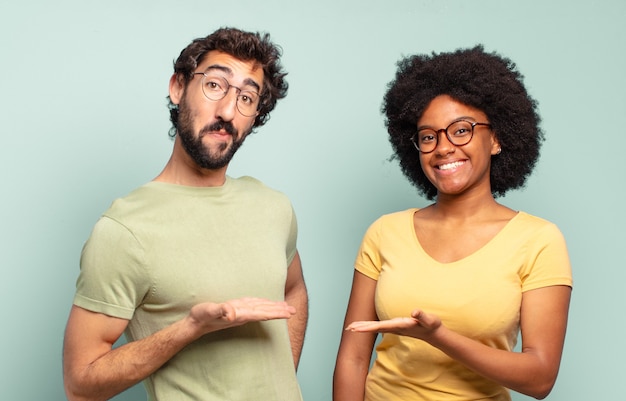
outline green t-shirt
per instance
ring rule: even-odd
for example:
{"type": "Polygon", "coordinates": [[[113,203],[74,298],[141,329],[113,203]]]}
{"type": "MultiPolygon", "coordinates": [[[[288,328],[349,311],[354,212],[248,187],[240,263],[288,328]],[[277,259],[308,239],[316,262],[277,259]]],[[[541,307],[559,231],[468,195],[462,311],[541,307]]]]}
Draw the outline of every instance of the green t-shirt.
{"type": "MultiPolygon", "coordinates": [[[[85,309],[129,320],[129,324],[125,333],[128,341],[142,339],[186,316],[193,305],[206,301],[219,302],[249,296],[283,301],[287,269],[296,253],[297,224],[291,204],[286,196],[249,177],[235,178],[228,177],[222,187],[191,187],[155,182],[150,182],[121,199],[116,200],[97,223],[81,254],[81,267],[74,304],[85,309]]],[[[265,400],[300,401],[301,396],[295,373],[286,319],[252,323],[208,334],[184,348],[160,369],[144,381],[150,400],[265,400]]]]}

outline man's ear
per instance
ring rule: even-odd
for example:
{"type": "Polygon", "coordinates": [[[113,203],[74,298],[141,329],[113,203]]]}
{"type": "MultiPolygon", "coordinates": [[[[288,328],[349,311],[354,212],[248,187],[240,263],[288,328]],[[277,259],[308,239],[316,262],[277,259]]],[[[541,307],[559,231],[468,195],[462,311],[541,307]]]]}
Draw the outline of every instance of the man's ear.
{"type": "Polygon", "coordinates": [[[169,96],[172,103],[178,105],[182,98],[184,92],[185,86],[183,76],[179,74],[173,74],[170,79],[169,86],[169,96]]]}

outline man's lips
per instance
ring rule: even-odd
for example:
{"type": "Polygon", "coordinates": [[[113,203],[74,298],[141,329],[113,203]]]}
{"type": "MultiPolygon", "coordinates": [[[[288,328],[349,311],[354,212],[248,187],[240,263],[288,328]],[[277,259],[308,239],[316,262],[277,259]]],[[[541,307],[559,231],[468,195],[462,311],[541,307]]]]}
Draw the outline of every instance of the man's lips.
{"type": "Polygon", "coordinates": [[[220,136],[232,136],[231,134],[225,131],[209,131],[208,134],[220,136]]]}
{"type": "Polygon", "coordinates": [[[212,129],[209,127],[203,129],[200,133],[200,137],[206,136],[208,135],[220,138],[234,137],[234,135],[229,132],[227,131],[229,130],[219,129],[212,129]]]}
{"type": "Polygon", "coordinates": [[[214,135],[223,137],[230,136],[234,138],[236,135],[236,131],[233,125],[230,122],[218,121],[204,127],[200,132],[200,136],[207,135],[214,135]]]}

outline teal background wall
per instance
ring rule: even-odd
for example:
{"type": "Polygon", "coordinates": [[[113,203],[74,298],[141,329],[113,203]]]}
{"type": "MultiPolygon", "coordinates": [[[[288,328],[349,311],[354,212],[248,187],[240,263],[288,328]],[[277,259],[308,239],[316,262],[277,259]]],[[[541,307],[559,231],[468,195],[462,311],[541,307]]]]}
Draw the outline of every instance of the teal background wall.
{"type": "MultiPolygon", "coordinates": [[[[367,226],[380,214],[426,204],[401,175],[391,153],[379,108],[383,94],[401,56],[419,52],[444,51],[483,43],[487,50],[496,50],[516,61],[534,98],[538,99],[547,138],[538,167],[524,190],[511,193],[502,202],[558,223],[568,240],[575,277],[569,328],[560,375],[550,401],[623,400],[624,321],[626,268],[624,261],[624,173],[626,94],[626,3],[622,0],[503,1],[499,0],[295,1],[163,1],[3,0],[0,6],[0,125],[2,140],[0,147],[0,270],[1,331],[0,396],[2,400],[62,400],[61,351],[64,326],[72,300],[80,250],[98,216],[112,201],[157,175],[172,151],[165,97],[173,61],[190,40],[226,25],[269,32],[284,49],[284,67],[289,71],[290,93],[274,112],[269,123],[248,140],[231,165],[230,175],[253,175],[291,196],[300,221],[299,245],[310,295],[310,321],[299,376],[306,401],[330,400],[331,380],[357,247],[367,226]]],[[[135,387],[115,400],[143,400],[143,388],[135,387]]],[[[515,401],[528,399],[515,393],[515,401]]]]}

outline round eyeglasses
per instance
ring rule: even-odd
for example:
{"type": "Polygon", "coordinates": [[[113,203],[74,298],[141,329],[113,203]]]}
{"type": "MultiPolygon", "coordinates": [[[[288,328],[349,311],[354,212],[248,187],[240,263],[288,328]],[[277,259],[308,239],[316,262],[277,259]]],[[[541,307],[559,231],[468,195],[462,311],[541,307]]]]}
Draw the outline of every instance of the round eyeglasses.
{"type": "Polygon", "coordinates": [[[223,76],[215,75],[205,72],[195,72],[194,75],[202,75],[202,79],[201,83],[202,87],[202,91],[206,98],[212,101],[217,101],[225,98],[230,89],[233,88],[237,90],[237,96],[236,105],[237,109],[243,116],[250,117],[257,115],[260,96],[257,92],[249,90],[242,90],[241,88],[231,85],[223,76]]]}
{"type": "Polygon", "coordinates": [[[447,128],[437,130],[430,128],[424,128],[420,129],[411,137],[411,141],[419,152],[424,154],[432,152],[436,149],[439,141],[439,133],[444,132],[449,142],[456,146],[463,146],[469,143],[473,136],[475,126],[486,126],[491,128],[491,125],[487,123],[472,122],[464,120],[458,120],[453,122],[447,128]]]}

